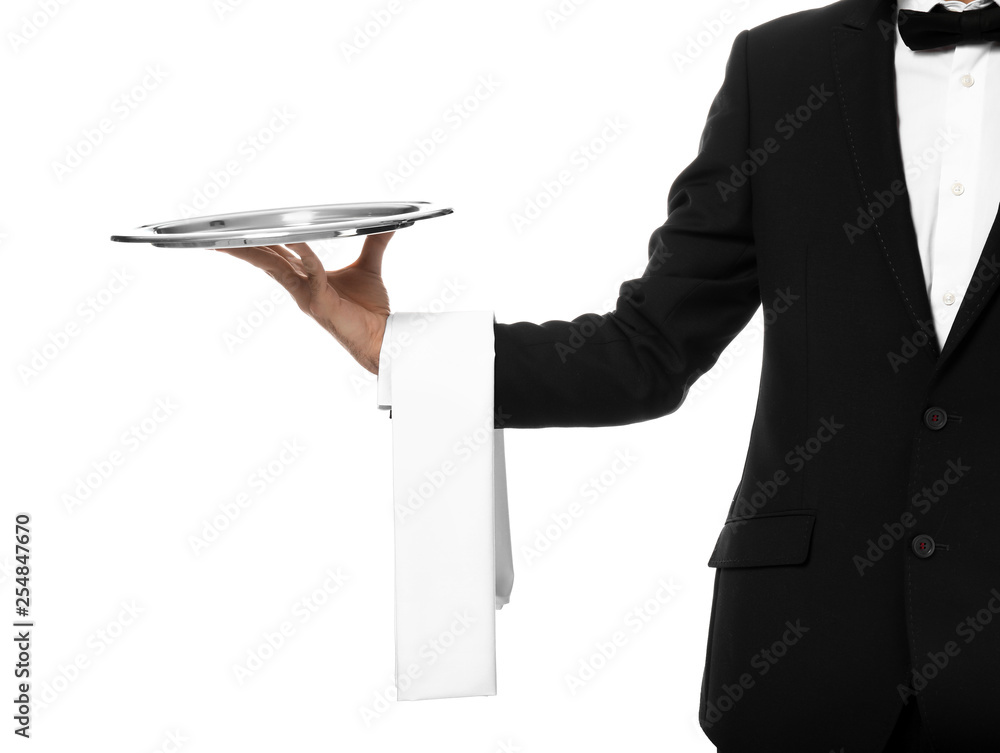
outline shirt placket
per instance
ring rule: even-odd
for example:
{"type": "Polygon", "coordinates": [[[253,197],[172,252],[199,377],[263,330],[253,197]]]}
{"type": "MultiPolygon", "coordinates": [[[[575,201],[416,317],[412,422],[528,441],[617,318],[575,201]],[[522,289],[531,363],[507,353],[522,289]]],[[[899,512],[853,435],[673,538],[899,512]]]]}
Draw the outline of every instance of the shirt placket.
{"type": "Polygon", "coordinates": [[[975,210],[981,185],[976,155],[980,153],[982,144],[985,80],[986,76],[985,45],[960,45],[953,50],[945,103],[945,129],[958,136],[953,146],[943,152],[939,185],[937,218],[931,240],[931,255],[934,273],[930,291],[930,299],[935,319],[947,323],[949,329],[967,288],[980,251],[973,242],[975,210]]]}

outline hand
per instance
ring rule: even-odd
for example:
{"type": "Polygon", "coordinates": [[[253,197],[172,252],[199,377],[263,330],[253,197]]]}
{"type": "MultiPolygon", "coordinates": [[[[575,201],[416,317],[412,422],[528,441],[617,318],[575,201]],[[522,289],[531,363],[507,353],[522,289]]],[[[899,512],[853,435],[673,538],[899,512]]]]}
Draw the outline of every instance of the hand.
{"type": "Polygon", "coordinates": [[[370,372],[377,374],[379,357],[387,317],[390,312],[388,294],[381,277],[382,256],[393,232],[367,235],[362,250],[357,260],[341,269],[326,273],[319,258],[307,243],[216,249],[263,269],[286,289],[302,310],[311,316],[341,343],[356,360],[370,372]]]}

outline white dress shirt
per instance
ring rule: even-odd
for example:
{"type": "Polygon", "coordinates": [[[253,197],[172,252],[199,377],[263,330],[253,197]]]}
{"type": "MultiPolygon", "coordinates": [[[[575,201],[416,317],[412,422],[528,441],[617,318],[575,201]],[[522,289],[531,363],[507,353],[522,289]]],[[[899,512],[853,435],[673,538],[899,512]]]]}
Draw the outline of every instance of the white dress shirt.
{"type": "MultiPolygon", "coordinates": [[[[1000,205],[1000,139],[986,133],[987,123],[1000,124],[1000,55],[993,41],[916,51],[906,47],[897,29],[895,50],[896,91],[901,149],[919,251],[939,345],[943,347],[1000,205]],[[993,97],[988,96],[988,87],[992,87],[993,97]]],[[[392,313],[387,320],[379,364],[378,407],[391,408],[388,374],[391,344],[392,313]]],[[[974,0],[967,4],[957,0],[942,0],[949,11],[962,12],[990,4],[995,0],[974,0]]],[[[928,12],[940,0],[899,0],[898,8],[928,12]]]]}
{"type": "MultiPolygon", "coordinates": [[[[944,345],[1000,205],[1000,140],[986,133],[987,124],[1000,122],[1000,52],[992,41],[919,51],[910,50],[900,38],[897,26],[895,53],[897,102],[902,155],[921,261],[939,345],[944,345]]],[[[956,0],[941,2],[949,11],[963,12],[991,4],[994,0],[975,0],[967,4],[956,0]]],[[[898,8],[928,12],[939,0],[899,0],[898,8]]]]}

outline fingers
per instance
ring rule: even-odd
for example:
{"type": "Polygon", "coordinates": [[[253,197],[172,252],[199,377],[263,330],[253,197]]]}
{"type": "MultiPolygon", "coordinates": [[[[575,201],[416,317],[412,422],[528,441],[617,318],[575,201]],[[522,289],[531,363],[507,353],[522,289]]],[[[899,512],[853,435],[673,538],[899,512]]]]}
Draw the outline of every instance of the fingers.
{"type": "Polygon", "coordinates": [[[267,247],[254,247],[244,247],[215,249],[244,260],[265,271],[284,287],[299,303],[306,291],[305,282],[288,261],[276,254],[267,247]]]}
{"type": "Polygon", "coordinates": [[[280,245],[272,245],[265,247],[268,249],[286,259],[297,271],[301,271],[305,274],[301,267],[301,260],[289,250],[280,245]]]}
{"type": "Polygon", "coordinates": [[[268,247],[252,246],[240,247],[216,249],[243,260],[274,275],[287,275],[290,271],[294,276],[294,271],[289,263],[274,253],[268,247]]]}
{"type": "Polygon", "coordinates": [[[291,243],[285,245],[300,256],[302,266],[306,275],[309,288],[314,301],[318,302],[328,300],[331,295],[339,299],[328,283],[326,272],[320,259],[306,243],[291,243]]]}
{"type": "Polygon", "coordinates": [[[360,256],[352,265],[381,276],[382,258],[387,245],[394,232],[382,233],[367,235],[360,256]]]}

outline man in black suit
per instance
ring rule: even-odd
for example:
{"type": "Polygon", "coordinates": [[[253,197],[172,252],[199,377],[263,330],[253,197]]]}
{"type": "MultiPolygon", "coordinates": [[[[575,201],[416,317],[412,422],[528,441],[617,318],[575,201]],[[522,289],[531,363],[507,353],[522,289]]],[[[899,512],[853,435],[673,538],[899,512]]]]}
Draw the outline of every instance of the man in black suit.
{"type": "MultiPolygon", "coordinates": [[[[669,188],[667,221],[652,233],[644,275],[622,284],[614,312],[559,322],[495,324],[495,401],[505,428],[619,425],[671,414],[763,303],[766,312],[760,392],[744,472],[709,564],[717,570],[700,705],[700,725],[722,753],[793,753],[1000,750],[1000,726],[993,720],[1000,694],[1000,427],[1000,303],[994,300],[1000,264],[996,203],[969,204],[996,179],[962,182],[954,167],[980,169],[955,151],[928,193],[910,191],[919,176],[901,154],[901,129],[920,129],[920,117],[958,117],[975,139],[996,139],[993,105],[1000,93],[1000,73],[985,79],[988,48],[995,45],[999,8],[992,0],[947,0],[948,8],[887,0],[844,0],[782,17],[737,34],[695,158],[669,188]],[[975,72],[928,82],[897,76],[898,54],[940,60],[971,44],[983,56],[975,72]],[[786,647],[765,675],[754,668],[753,658],[777,641],[786,647]],[[922,104],[910,94],[924,85],[931,100],[922,104]]],[[[328,274],[306,244],[227,251],[268,271],[370,371],[377,373],[389,301],[381,280],[381,258],[391,234],[369,236],[356,263],[328,274]]]]}

